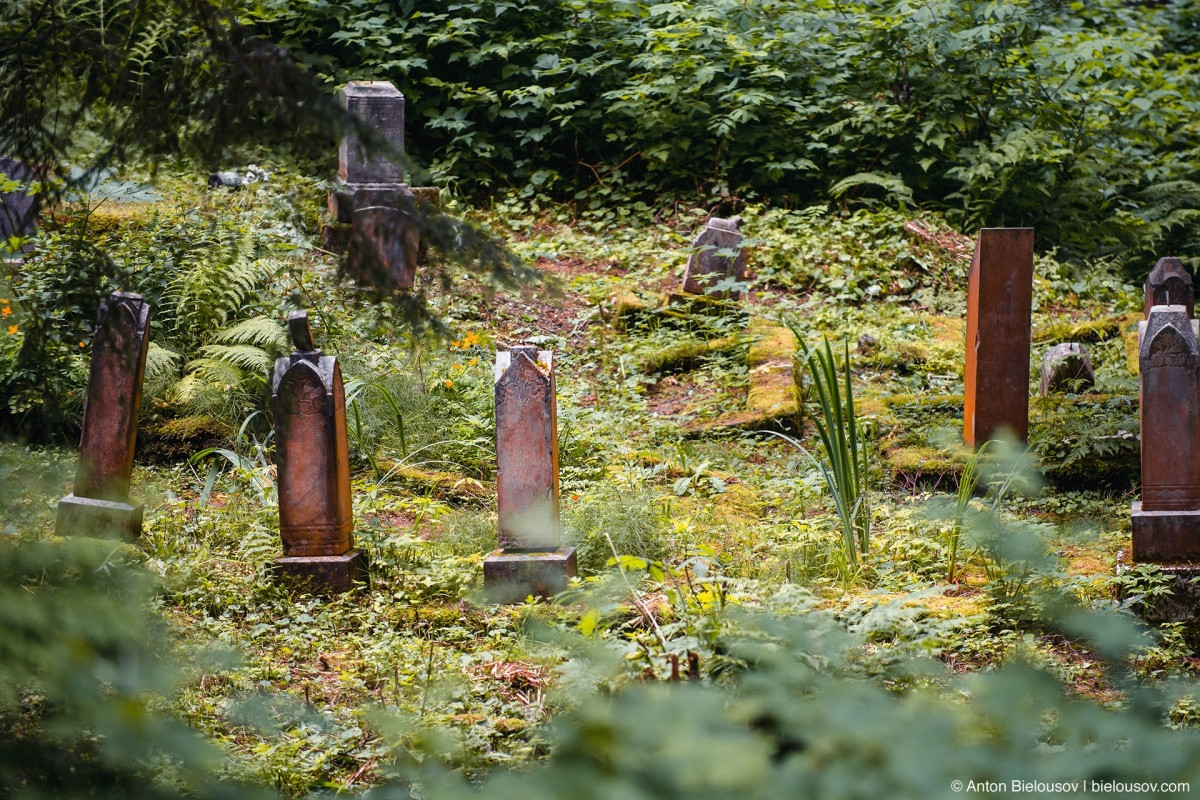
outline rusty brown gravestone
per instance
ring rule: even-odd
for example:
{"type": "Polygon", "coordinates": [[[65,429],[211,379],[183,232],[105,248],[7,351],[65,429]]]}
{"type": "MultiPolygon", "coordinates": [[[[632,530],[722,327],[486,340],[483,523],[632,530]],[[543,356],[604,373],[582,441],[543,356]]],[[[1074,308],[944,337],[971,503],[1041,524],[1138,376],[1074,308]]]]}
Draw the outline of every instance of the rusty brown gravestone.
{"type": "Polygon", "coordinates": [[[1133,504],[1133,560],[1164,563],[1200,562],[1200,331],[1184,305],[1153,305],[1147,320],[1139,324],[1139,340],[1142,500],[1133,504]]]}
{"type": "Polygon", "coordinates": [[[520,602],[530,595],[548,597],[564,589],[576,570],[575,548],[561,546],[559,507],[556,389],[552,352],[538,350],[537,346],[519,346],[497,353],[495,380],[497,467],[497,497],[500,548],[484,558],[485,591],[492,602],[520,602]]]}
{"type": "Polygon", "coordinates": [[[132,539],[140,535],[143,517],[143,505],[130,503],[129,493],[148,344],[149,306],[139,294],[113,292],[101,303],[94,335],[87,393],[84,410],[78,462],[73,491],[59,501],[55,531],[60,535],[115,536],[132,539]]]}
{"type": "Polygon", "coordinates": [[[1033,253],[1034,233],[1033,228],[997,228],[980,230],[971,267],[968,284],[964,394],[964,442],[973,447],[981,446],[1005,428],[1023,442],[1027,438],[1028,422],[1033,253]]]}
{"type": "Polygon", "coordinates": [[[744,238],[739,229],[741,218],[736,216],[731,218],[710,218],[693,243],[694,252],[690,255],[686,265],[682,289],[690,294],[707,294],[714,297],[728,299],[734,295],[733,291],[712,289],[723,279],[732,278],[738,281],[745,280],[746,252],[740,248],[744,238]],[[721,251],[736,251],[735,256],[721,251]]]}
{"type": "Polygon", "coordinates": [[[273,563],[276,576],[293,587],[319,593],[340,593],[368,580],[366,554],[353,548],[353,516],[350,489],[344,389],[337,359],[324,355],[314,345],[306,311],[295,311],[288,314],[288,324],[297,353],[277,359],[273,376],[272,408],[275,419],[279,518],[284,555],[273,563]]]}

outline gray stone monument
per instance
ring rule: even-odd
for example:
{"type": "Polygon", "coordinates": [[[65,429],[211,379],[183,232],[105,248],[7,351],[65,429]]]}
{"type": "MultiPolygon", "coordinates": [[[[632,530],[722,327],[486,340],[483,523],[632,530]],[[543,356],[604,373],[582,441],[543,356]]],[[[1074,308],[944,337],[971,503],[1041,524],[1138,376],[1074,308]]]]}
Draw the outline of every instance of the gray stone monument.
{"type": "Polygon", "coordinates": [[[1052,347],[1043,355],[1040,386],[1040,395],[1045,396],[1053,392],[1081,392],[1095,387],[1095,376],[1089,353],[1086,347],[1077,343],[1062,343],[1052,347]]]}
{"type": "Polygon", "coordinates": [[[732,278],[742,282],[745,276],[746,254],[741,248],[743,237],[740,231],[740,216],[727,219],[714,217],[709,219],[693,243],[694,252],[690,255],[687,263],[682,287],[685,292],[727,299],[734,295],[728,290],[711,290],[721,279],[732,278]],[[726,255],[723,251],[735,251],[735,255],[726,255]]]}
{"type": "Polygon", "coordinates": [[[486,595],[494,602],[519,602],[528,596],[548,597],[564,589],[576,570],[575,548],[561,546],[559,507],[556,388],[552,353],[533,346],[519,346],[497,353],[495,380],[497,463],[497,497],[500,547],[483,560],[486,595]]]}
{"type": "Polygon", "coordinates": [[[131,503],[129,493],[148,343],[150,308],[140,295],[115,291],[101,303],[94,335],[87,393],[85,403],[77,469],[73,490],[58,503],[56,527],[57,535],[81,535],[133,539],[140,535],[143,517],[143,505],[131,503]]]}
{"type": "Polygon", "coordinates": [[[279,518],[284,555],[273,563],[276,576],[298,589],[324,594],[345,592],[368,580],[366,555],[353,547],[353,514],[350,487],[344,389],[338,361],[315,347],[306,311],[289,312],[288,322],[296,352],[277,359],[272,380],[272,410],[275,417],[279,518]]]}
{"type": "Polygon", "coordinates": [[[401,158],[404,148],[404,96],[388,81],[352,81],[340,91],[340,100],[344,109],[356,115],[394,149],[395,153],[385,153],[381,147],[372,147],[355,133],[348,134],[340,141],[338,178],[329,200],[329,209],[337,223],[349,224],[348,266],[352,279],[377,288],[407,290],[414,285],[420,238],[415,195],[405,182],[401,158]]]}
{"type": "MultiPolygon", "coordinates": [[[[36,232],[36,226],[38,210],[38,197],[30,193],[25,186],[15,191],[0,192],[0,250],[4,249],[3,242],[13,236],[28,236],[36,232]]],[[[27,184],[37,179],[34,170],[21,162],[6,158],[0,158],[0,180],[17,182],[27,184]]]]}

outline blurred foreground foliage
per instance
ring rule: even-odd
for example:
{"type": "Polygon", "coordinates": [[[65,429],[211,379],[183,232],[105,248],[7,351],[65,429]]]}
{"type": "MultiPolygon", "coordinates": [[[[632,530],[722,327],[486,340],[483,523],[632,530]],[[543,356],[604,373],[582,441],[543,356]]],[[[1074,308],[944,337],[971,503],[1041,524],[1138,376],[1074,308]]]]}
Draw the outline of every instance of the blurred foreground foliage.
{"type": "MultiPolygon", "coordinates": [[[[1136,671],[1134,656],[1155,644],[1152,635],[1107,600],[1083,601],[1065,584],[1037,579],[1053,561],[1031,529],[1002,524],[996,511],[977,510],[969,523],[993,563],[1006,574],[996,590],[1036,607],[1042,631],[1057,631],[1100,668],[1112,698],[1104,703],[1074,694],[1019,646],[1005,667],[958,676],[936,659],[956,636],[952,624],[922,619],[901,596],[860,615],[830,611],[806,590],[786,583],[757,607],[724,602],[705,606],[705,623],[670,644],[700,650],[702,667],[685,682],[631,679],[622,637],[584,636],[562,625],[529,630],[563,652],[556,688],[563,709],[543,732],[548,753],[538,762],[480,773],[454,732],[381,708],[368,712],[366,727],[394,748],[378,783],[363,795],[378,798],[773,798],[785,796],[923,798],[946,795],[952,781],[1200,782],[1200,732],[1191,727],[1197,683],[1136,671]]],[[[46,510],[26,509],[0,543],[0,797],[269,797],[279,790],[237,781],[239,771],[224,753],[173,717],[171,698],[185,682],[230,668],[233,662],[186,647],[192,662],[186,671],[152,602],[156,590],[137,549],[110,541],[44,538],[34,533],[46,510]]],[[[24,507],[8,481],[4,501],[24,507]]],[[[57,464],[41,467],[44,480],[54,482],[57,464]]],[[[260,694],[256,705],[269,717],[272,702],[260,694]]],[[[1094,796],[1087,782],[1078,796],[1094,796]]]]}

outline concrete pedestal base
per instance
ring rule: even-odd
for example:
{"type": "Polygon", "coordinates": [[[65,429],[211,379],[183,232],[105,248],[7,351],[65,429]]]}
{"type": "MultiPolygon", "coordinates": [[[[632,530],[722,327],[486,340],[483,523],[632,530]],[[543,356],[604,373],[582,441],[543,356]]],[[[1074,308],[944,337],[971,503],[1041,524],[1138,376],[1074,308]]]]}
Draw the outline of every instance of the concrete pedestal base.
{"type": "Polygon", "coordinates": [[[496,550],[484,558],[484,575],[485,591],[489,601],[495,603],[519,603],[529,596],[549,598],[567,587],[569,578],[576,575],[576,550],[572,547],[562,547],[549,551],[541,550],[537,551],[509,549],[496,550]]]}
{"type": "Polygon", "coordinates": [[[328,199],[328,210],[336,222],[345,223],[353,223],[354,213],[361,208],[381,206],[407,210],[416,205],[417,197],[406,183],[345,183],[337,180],[328,199]]]}
{"type": "Polygon", "coordinates": [[[1150,562],[1163,564],[1200,562],[1200,510],[1142,511],[1142,502],[1133,502],[1132,507],[1133,538],[1132,561],[1137,562],[1150,562]]]}
{"type": "Polygon", "coordinates": [[[142,504],[134,504],[102,500],[68,494],[60,500],[57,509],[56,534],[60,536],[76,535],[103,538],[137,539],[141,534],[144,508],[142,504]]]}
{"type": "Polygon", "coordinates": [[[368,558],[362,551],[352,549],[341,555],[331,556],[282,557],[275,560],[272,566],[275,580],[298,592],[322,595],[340,594],[354,589],[356,584],[369,585],[368,558]]]}
{"type": "MultiPolygon", "coordinates": [[[[1169,592],[1163,596],[1152,598],[1135,606],[1135,610],[1147,621],[1156,623],[1167,622],[1185,622],[1190,630],[1189,639],[1195,639],[1200,625],[1200,564],[1186,563],[1156,564],[1161,573],[1169,579],[1169,592]]],[[[1117,558],[1117,575],[1121,574],[1132,566],[1128,552],[1120,551],[1117,558]]]]}

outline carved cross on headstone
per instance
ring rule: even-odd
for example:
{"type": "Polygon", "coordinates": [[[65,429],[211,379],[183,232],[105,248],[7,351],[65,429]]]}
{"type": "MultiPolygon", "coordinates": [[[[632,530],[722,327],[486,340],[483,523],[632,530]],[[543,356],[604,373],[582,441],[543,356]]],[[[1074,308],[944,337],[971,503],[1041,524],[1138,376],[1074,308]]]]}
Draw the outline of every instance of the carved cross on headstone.
{"type": "Polygon", "coordinates": [[[288,314],[288,327],[297,352],[277,359],[273,377],[272,408],[275,419],[279,520],[284,556],[275,561],[276,574],[295,586],[320,593],[343,592],[367,579],[365,554],[353,548],[353,515],[350,488],[344,388],[338,361],[316,349],[305,311],[293,311],[288,314]]]}
{"type": "Polygon", "coordinates": [[[980,447],[1001,430],[1006,429],[1022,442],[1027,438],[1028,422],[1033,253],[1034,233],[1032,228],[1000,228],[980,230],[968,280],[964,390],[964,441],[971,447],[980,447]]]}
{"type": "Polygon", "coordinates": [[[129,493],[149,336],[150,307],[139,294],[114,292],[101,303],[95,330],[74,490],[59,502],[56,527],[59,535],[117,535],[132,539],[141,533],[143,506],[130,504],[129,493]]]}
{"type": "Polygon", "coordinates": [[[561,546],[558,471],[556,392],[553,356],[550,351],[540,351],[534,346],[519,346],[498,353],[495,368],[497,467],[497,499],[500,549],[484,558],[485,587],[490,598],[497,602],[517,602],[530,595],[547,597],[565,588],[569,577],[576,573],[575,549],[561,546]]]}

